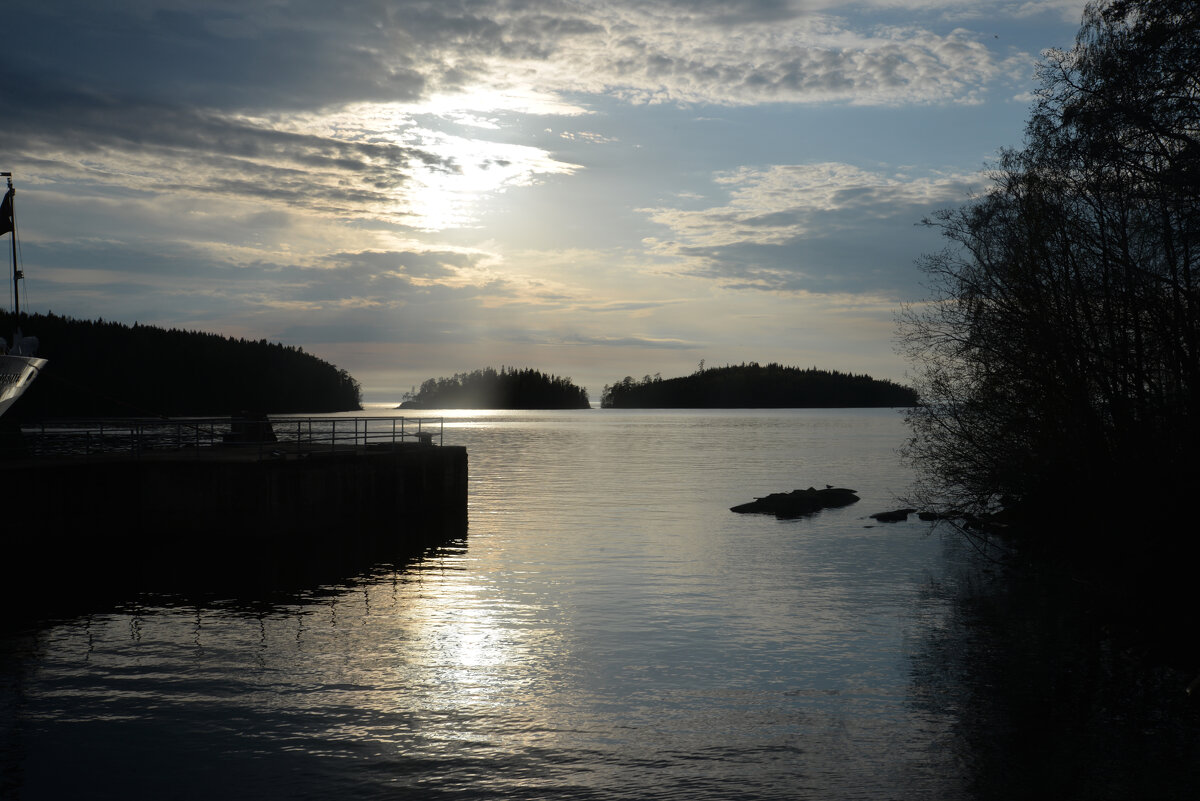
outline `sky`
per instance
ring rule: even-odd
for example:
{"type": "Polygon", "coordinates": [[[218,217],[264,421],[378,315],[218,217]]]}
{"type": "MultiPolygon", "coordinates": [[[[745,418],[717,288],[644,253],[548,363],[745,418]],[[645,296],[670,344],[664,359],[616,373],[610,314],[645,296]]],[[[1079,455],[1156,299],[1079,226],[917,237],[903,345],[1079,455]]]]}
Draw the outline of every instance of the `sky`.
{"type": "Polygon", "coordinates": [[[293,344],[352,373],[369,403],[393,402],[428,378],[506,364],[570,377],[598,400],[602,387],[627,377],[688,375],[699,367],[758,361],[861,373],[904,382],[911,368],[895,351],[895,316],[901,305],[927,298],[917,263],[944,243],[922,219],[982,192],[1000,148],[1020,146],[1043,49],[1071,47],[1085,3],[1078,0],[109,0],[6,0],[0,31],[0,167],[14,174],[24,310],[200,331],[293,344]]]}

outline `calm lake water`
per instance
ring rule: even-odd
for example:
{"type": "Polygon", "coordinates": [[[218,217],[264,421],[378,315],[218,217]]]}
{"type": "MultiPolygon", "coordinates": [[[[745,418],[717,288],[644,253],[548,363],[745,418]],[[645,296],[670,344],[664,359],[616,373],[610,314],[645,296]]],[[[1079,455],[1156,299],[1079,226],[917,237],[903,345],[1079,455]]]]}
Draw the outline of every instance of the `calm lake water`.
{"type": "Polygon", "coordinates": [[[405,564],[365,566],[359,576],[285,595],[190,600],[142,594],[118,606],[4,638],[0,658],[0,798],[165,799],[526,799],[846,799],[967,798],[976,761],[963,743],[965,696],[952,676],[960,649],[946,640],[960,616],[954,603],[969,549],[959,538],[930,534],[923,523],[872,526],[867,514],[893,508],[911,479],[894,454],[906,431],[894,410],[655,411],[594,410],[556,413],[447,413],[446,443],[468,446],[471,478],[469,535],[405,564]],[[727,507],[770,492],[829,484],[860,490],[859,504],[798,520],[732,514],[727,507]]]}

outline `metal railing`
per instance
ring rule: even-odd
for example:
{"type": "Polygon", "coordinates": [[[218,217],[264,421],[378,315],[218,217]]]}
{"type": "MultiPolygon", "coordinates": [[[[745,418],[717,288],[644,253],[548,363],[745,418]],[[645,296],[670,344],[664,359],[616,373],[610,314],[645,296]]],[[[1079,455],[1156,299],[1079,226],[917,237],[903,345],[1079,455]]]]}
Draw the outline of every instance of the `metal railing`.
{"type": "Polygon", "coordinates": [[[139,455],[147,452],[190,451],[199,454],[217,447],[253,449],[262,457],[277,457],[289,453],[334,452],[369,446],[403,444],[442,445],[444,432],[444,418],[366,417],[272,417],[266,418],[184,418],[168,420],[152,418],[133,418],[57,420],[22,426],[21,447],[31,456],[89,456],[105,454],[139,455]]]}

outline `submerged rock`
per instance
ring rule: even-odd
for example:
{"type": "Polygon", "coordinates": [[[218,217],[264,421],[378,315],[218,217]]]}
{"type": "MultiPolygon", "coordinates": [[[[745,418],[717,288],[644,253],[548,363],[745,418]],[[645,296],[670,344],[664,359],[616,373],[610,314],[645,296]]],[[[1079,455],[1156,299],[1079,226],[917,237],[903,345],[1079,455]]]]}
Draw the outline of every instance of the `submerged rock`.
{"type": "Polygon", "coordinates": [[[868,516],[880,522],[900,522],[907,521],[909,514],[916,512],[918,510],[911,508],[905,508],[889,511],[876,513],[868,516]]]}
{"type": "Polygon", "coordinates": [[[859,500],[855,490],[828,486],[820,491],[811,487],[806,490],[797,489],[787,493],[774,493],[764,497],[757,498],[752,502],[731,507],[731,511],[738,513],[772,514],[781,519],[795,518],[814,513],[822,509],[842,507],[855,503],[859,500]]]}

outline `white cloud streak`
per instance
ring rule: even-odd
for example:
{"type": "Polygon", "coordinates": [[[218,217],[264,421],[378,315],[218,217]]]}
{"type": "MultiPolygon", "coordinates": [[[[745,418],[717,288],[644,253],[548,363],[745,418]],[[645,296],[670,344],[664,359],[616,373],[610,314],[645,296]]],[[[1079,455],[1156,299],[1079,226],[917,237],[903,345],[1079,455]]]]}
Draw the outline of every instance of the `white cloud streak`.
{"type": "Polygon", "coordinates": [[[678,264],[683,272],[716,280],[727,286],[786,291],[828,292],[893,290],[900,285],[917,249],[898,260],[879,251],[864,251],[861,243],[876,240],[895,246],[900,241],[917,242],[910,229],[934,209],[963,201],[979,175],[935,175],[917,176],[868,170],[843,163],[779,165],[764,169],[747,168],[715,176],[715,182],[729,189],[726,204],[693,211],[668,207],[643,210],[653,221],[670,229],[671,237],[651,239],[646,244],[651,251],[678,264]]]}

